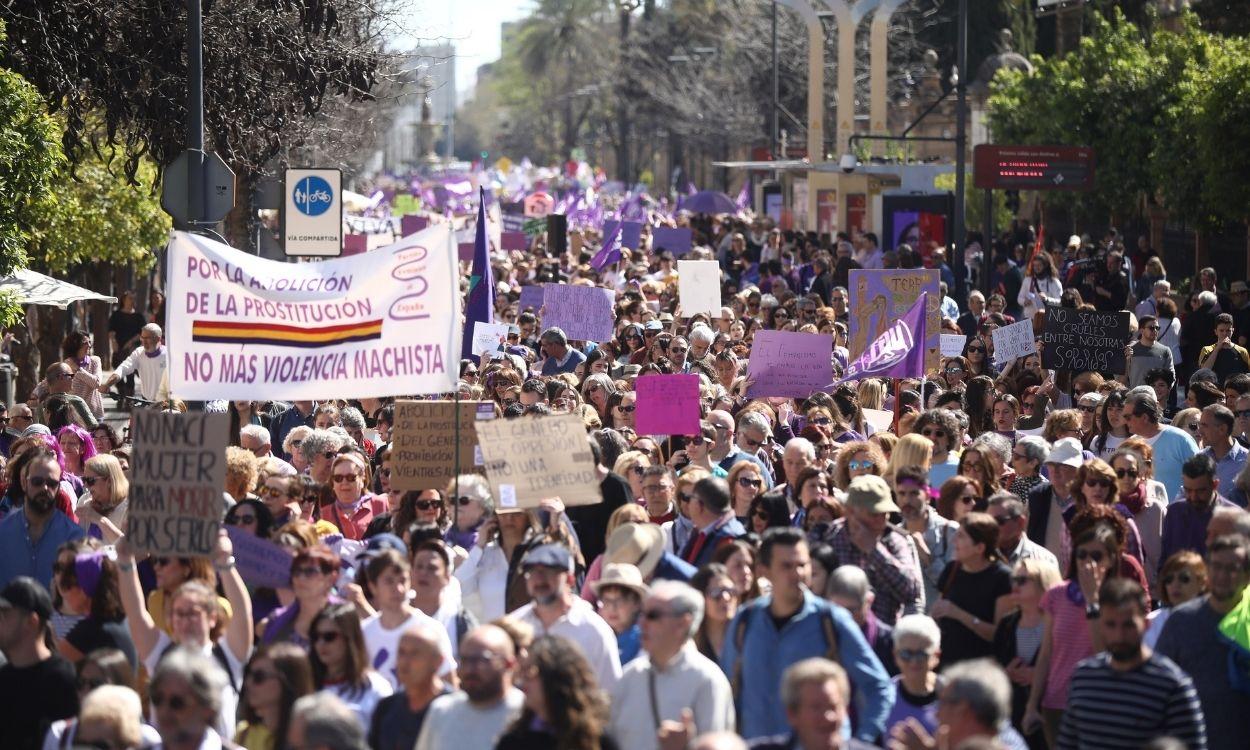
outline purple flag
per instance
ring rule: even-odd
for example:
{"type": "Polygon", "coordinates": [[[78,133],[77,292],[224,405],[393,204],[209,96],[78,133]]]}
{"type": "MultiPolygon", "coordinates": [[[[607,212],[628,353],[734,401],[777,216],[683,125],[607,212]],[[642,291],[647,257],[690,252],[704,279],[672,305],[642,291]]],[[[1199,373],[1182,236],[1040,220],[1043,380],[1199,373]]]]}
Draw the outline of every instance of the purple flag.
{"type": "Polygon", "coordinates": [[[750,206],[750,198],[749,181],[745,181],[736,200],[736,206],[739,211],[747,210],[750,206]]]}
{"type": "Polygon", "coordinates": [[[695,195],[698,192],[696,187],[693,182],[687,180],[686,191],[686,195],[689,196],[695,195]]]}
{"type": "Polygon", "coordinates": [[[465,308],[465,326],[462,341],[462,358],[472,359],[473,327],[475,322],[494,323],[493,303],[495,290],[486,237],[485,192],[479,187],[479,203],[473,255],[473,262],[465,308]]]}
{"type": "Polygon", "coordinates": [[[899,319],[891,323],[868,347],[862,355],[847,367],[844,377],[830,386],[871,377],[901,378],[924,376],[927,305],[927,292],[923,292],[910,309],[899,319]]]}
{"type": "Polygon", "coordinates": [[[604,242],[602,247],[591,260],[591,264],[599,273],[608,265],[618,262],[622,259],[622,231],[624,222],[618,222],[608,235],[604,238],[604,242]]]}

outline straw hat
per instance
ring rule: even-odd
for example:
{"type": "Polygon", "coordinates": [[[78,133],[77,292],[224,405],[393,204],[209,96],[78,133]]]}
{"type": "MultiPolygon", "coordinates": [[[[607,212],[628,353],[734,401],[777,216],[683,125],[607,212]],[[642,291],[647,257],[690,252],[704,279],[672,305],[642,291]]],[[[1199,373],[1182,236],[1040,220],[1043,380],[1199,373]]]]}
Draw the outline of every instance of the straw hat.
{"type": "Polygon", "coordinates": [[[627,523],[618,527],[608,540],[604,557],[605,570],[608,565],[624,563],[636,566],[644,580],[650,578],[664,552],[664,537],[662,529],[658,525],[649,523],[627,523]]]}
{"type": "Polygon", "coordinates": [[[604,565],[600,580],[591,583],[591,587],[596,596],[600,595],[601,589],[608,586],[616,586],[628,589],[636,593],[641,598],[646,598],[650,593],[649,587],[644,583],[642,575],[635,565],[622,563],[604,565]]]}

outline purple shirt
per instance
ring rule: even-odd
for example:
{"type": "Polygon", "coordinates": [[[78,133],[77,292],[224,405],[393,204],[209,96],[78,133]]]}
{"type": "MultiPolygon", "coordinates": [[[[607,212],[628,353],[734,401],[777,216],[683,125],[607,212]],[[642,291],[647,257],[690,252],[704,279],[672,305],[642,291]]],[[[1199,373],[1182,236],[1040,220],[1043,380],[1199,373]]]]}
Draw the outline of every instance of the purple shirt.
{"type": "Polygon", "coordinates": [[[1192,550],[1201,555],[1206,554],[1206,538],[1207,528],[1215,507],[1223,506],[1235,508],[1239,507],[1222,496],[1217,495],[1214,502],[1203,511],[1197,510],[1195,506],[1187,501],[1173,503],[1168,506],[1163,526],[1160,559],[1161,566],[1173,553],[1184,550],[1192,550]]]}

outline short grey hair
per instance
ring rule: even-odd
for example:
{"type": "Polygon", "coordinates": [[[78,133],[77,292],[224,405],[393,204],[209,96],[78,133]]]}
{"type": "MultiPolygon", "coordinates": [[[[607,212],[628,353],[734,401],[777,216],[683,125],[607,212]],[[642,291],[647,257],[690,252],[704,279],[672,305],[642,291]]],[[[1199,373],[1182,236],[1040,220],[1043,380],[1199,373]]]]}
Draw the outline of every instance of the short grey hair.
{"type": "Polygon", "coordinates": [[[159,337],[163,336],[163,332],[161,326],[155,323],[149,323],[143,326],[142,331],[145,332],[154,334],[159,337]]]}
{"type": "Polygon", "coordinates": [[[1250,540],[1250,512],[1238,507],[1220,506],[1214,510],[1212,517],[1213,521],[1216,517],[1222,518],[1229,518],[1233,527],[1233,533],[1239,534],[1250,540]]]}
{"type": "Polygon", "coordinates": [[[457,502],[457,498],[451,496],[458,490],[460,496],[469,497],[477,500],[482,506],[485,515],[495,512],[495,506],[490,485],[485,477],[477,474],[460,474],[458,479],[454,479],[450,482],[446,493],[451,503],[457,502]]]}
{"type": "Polygon", "coordinates": [[[922,640],[932,649],[940,649],[941,643],[941,631],[935,620],[927,615],[921,614],[912,614],[904,616],[897,621],[894,627],[893,636],[896,645],[904,637],[912,637],[922,640]]]}
{"type": "Polygon", "coordinates": [[[802,437],[794,437],[785,444],[785,450],[789,450],[793,447],[800,452],[805,459],[813,462],[816,458],[816,450],[814,444],[806,438],[802,437]]]}
{"type": "Polygon", "coordinates": [[[831,598],[844,598],[855,602],[858,606],[862,607],[866,601],[871,588],[867,573],[861,568],[854,565],[846,564],[838,567],[829,574],[826,586],[826,597],[831,598]]]}
{"type": "Polygon", "coordinates": [[[709,346],[715,341],[715,334],[709,327],[700,325],[692,329],[689,334],[689,340],[692,345],[697,343],[702,346],[709,346]]]}
{"type": "Polygon", "coordinates": [[[313,429],[303,440],[300,449],[302,455],[309,464],[313,463],[315,456],[325,452],[338,452],[346,443],[338,433],[328,430],[313,429]]]}
{"type": "Polygon", "coordinates": [[[738,431],[740,432],[746,429],[752,429],[759,430],[767,434],[771,430],[767,418],[757,412],[750,411],[744,413],[739,417],[738,424],[738,431]]]}
{"type": "Polygon", "coordinates": [[[1003,669],[988,657],[952,664],[943,672],[946,682],[944,702],[964,702],[978,722],[988,730],[996,732],[1011,715],[1011,685],[1003,669]]]}
{"type": "Polygon", "coordinates": [[[295,440],[303,441],[313,430],[313,428],[302,424],[295,427],[288,432],[283,441],[282,450],[289,455],[294,454],[293,444],[295,440]]]}
{"type": "Polygon", "coordinates": [[[994,452],[998,454],[1003,464],[1009,464],[1012,450],[1012,445],[1010,440],[1006,437],[1000,434],[993,432],[985,432],[974,439],[969,447],[974,450],[978,450],[983,448],[994,452]]]}
{"type": "Polygon", "coordinates": [[[1162,416],[1162,411],[1155,392],[1151,386],[1140,386],[1129,390],[1125,397],[1124,406],[1136,414],[1143,412],[1148,416],[1152,417],[1154,422],[1159,422],[1162,416]]]}
{"type": "Polygon", "coordinates": [[[269,430],[262,425],[248,424],[240,428],[240,437],[245,436],[254,439],[262,445],[271,445],[271,436],[269,430]]]}
{"type": "Polygon", "coordinates": [[[1157,291],[1157,290],[1170,291],[1171,287],[1170,281],[1164,279],[1160,279],[1155,281],[1152,288],[1157,291]]]}
{"type": "Polygon", "coordinates": [[[340,422],[344,428],[362,430],[366,429],[366,421],[364,416],[358,408],[349,406],[340,410],[340,422]]]}
{"type": "Polygon", "coordinates": [[[331,748],[335,750],[368,750],[363,728],[354,711],[335,695],[323,691],[300,697],[292,707],[292,722],[299,721],[303,723],[305,746],[331,748]]]}
{"type": "Polygon", "coordinates": [[[844,668],[832,661],[817,656],[797,662],[785,670],[782,677],[781,691],[782,705],[788,709],[797,708],[799,701],[799,694],[803,686],[809,684],[823,684],[833,679],[839,686],[840,698],[844,706],[849,706],[851,701],[849,678],[844,668]]]}
{"type": "Polygon", "coordinates": [[[214,659],[183,647],[175,647],[161,658],[151,679],[150,688],[151,692],[156,692],[158,685],[169,679],[177,679],[185,683],[195,698],[214,713],[221,712],[223,694],[229,685],[229,678],[214,659]]]}
{"type": "Polygon", "coordinates": [[[1021,448],[1021,452],[1030,460],[1034,460],[1038,462],[1040,466],[1046,463],[1050,450],[1050,444],[1043,438],[1039,436],[1025,436],[1017,440],[1016,447],[1021,448]]]}
{"type": "Polygon", "coordinates": [[[551,327],[544,330],[540,336],[540,341],[557,343],[562,346],[567,346],[568,339],[564,331],[558,327],[551,327]]]}
{"type": "Polygon", "coordinates": [[[692,638],[698,630],[703,619],[705,603],[703,594],[687,584],[679,581],[669,580],[657,580],[650,585],[651,596],[666,600],[674,614],[679,615],[691,614],[692,618],[688,638],[692,638]]]}
{"type": "Polygon", "coordinates": [[[1213,305],[1218,304],[1218,297],[1213,291],[1203,291],[1198,294],[1199,303],[1213,305]]]}

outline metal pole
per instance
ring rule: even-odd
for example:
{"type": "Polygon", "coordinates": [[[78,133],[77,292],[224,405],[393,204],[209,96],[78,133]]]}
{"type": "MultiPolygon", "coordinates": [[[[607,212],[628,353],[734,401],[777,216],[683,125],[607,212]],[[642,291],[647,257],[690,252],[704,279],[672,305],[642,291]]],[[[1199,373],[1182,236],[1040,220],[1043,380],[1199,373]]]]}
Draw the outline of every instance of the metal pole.
{"type": "Polygon", "coordinates": [[[772,106],[770,151],[774,154],[774,159],[784,159],[784,154],[778,153],[779,145],[779,66],[777,26],[777,6],[775,1],[772,5],[771,32],[772,74],[772,92],[773,106],[772,106]]]}
{"type": "MultiPolygon", "coordinates": [[[[955,202],[953,228],[954,249],[953,254],[962,254],[966,236],[965,182],[967,137],[966,130],[967,28],[968,0],[959,0],[957,26],[957,71],[956,92],[957,98],[955,147],[956,151],[955,202]]],[[[957,300],[967,299],[964,274],[956,274],[957,300]]],[[[989,250],[983,247],[984,255],[981,274],[988,277],[989,250]]]]}
{"type": "Polygon", "coordinates": [[[203,49],[201,0],[187,0],[187,85],[188,89],[186,131],[187,149],[190,153],[188,172],[188,195],[189,223],[193,229],[203,223],[205,215],[204,166],[204,105],[202,53],[203,49]]]}
{"type": "MultiPolygon", "coordinates": [[[[985,189],[984,208],[985,215],[983,220],[985,249],[985,269],[990,268],[993,261],[992,254],[994,228],[993,205],[993,190],[985,189]]],[[[983,273],[982,288],[988,299],[989,287],[989,270],[983,273]]]]}

